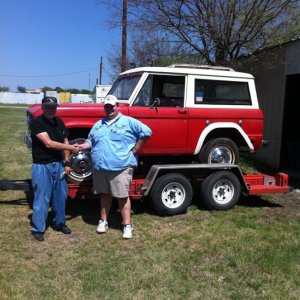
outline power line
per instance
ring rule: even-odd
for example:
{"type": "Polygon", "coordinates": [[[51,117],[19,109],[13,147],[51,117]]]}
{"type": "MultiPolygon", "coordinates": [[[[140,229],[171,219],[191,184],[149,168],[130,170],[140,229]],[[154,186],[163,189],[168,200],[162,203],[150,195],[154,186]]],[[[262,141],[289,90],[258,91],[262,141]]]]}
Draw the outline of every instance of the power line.
{"type": "Polygon", "coordinates": [[[92,69],[88,69],[80,71],[67,73],[56,74],[46,75],[22,75],[4,74],[0,74],[1,77],[16,77],[18,78],[23,77],[21,78],[28,77],[32,77],[36,78],[41,77],[39,78],[46,77],[54,77],[65,76],[74,75],[76,74],[88,72],[93,70],[97,70],[97,68],[90,68],[92,69]]]}

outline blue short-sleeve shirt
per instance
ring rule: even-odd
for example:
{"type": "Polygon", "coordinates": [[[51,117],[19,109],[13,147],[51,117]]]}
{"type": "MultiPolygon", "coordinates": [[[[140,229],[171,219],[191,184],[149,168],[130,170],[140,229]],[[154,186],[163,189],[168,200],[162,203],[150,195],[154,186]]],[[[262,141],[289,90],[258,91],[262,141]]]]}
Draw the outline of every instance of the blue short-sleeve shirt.
{"type": "Polygon", "coordinates": [[[107,117],[95,123],[89,134],[87,141],[91,144],[91,152],[93,164],[93,168],[96,170],[101,170],[118,171],[126,169],[128,167],[136,167],[138,163],[137,156],[131,152],[139,138],[150,137],[152,133],[151,129],[140,121],[128,116],[124,116],[120,112],[115,119],[109,120],[107,117]]]}

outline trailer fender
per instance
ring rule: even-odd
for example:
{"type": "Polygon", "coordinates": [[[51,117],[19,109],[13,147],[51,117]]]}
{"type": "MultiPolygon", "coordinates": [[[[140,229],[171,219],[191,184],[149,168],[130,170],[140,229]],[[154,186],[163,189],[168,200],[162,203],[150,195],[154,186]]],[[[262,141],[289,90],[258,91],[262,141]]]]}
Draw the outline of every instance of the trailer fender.
{"type": "Polygon", "coordinates": [[[196,172],[200,174],[207,174],[203,175],[203,179],[212,173],[218,172],[226,170],[234,173],[240,182],[242,190],[247,192],[249,189],[249,187],[245,180],[241,170],[238,165],[230,164],[220,164],[216,163],[214,164],[175,164],[157,165],[153,165],[149,171],[144,181],[142,188],[144,196],[147,196],[150,192],[154,183],[161,175],[166,174],[171,172],[182,173],[194,173],[196,172]]]}

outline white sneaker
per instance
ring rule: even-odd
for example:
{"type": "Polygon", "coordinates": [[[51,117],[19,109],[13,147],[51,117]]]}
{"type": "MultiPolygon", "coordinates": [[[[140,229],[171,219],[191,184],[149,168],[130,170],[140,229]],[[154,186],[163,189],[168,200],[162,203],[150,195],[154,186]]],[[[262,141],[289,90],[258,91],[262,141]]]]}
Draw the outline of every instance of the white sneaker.
{"type": "Polygon", "coordinates": [[[123,232],[123,237],[124,239],[128,239],[132,238],[133,227],[129,224],[128,225],[124,225],[123,232]]]}
{"type": "Polygon", "coordinates": [[[97,229],[96,228],[97,233],[104,233],[106,232],[108,228],[108,224],[107,221],[101,220],[101,218],[98,224],[97,229]]]}

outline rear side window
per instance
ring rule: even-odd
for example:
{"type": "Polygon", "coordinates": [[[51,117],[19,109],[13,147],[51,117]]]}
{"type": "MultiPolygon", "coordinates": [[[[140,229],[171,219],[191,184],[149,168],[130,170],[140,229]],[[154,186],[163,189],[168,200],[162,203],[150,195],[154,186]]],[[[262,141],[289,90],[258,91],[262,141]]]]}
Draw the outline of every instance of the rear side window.
{"type": "Polygon", "coordinates": [[[223,105],[251,105],[251,101],[248,84],[247,82],[220,81],[214,80],[209,80],[195,79],[195,104],[200,104],[223,105]]]}

